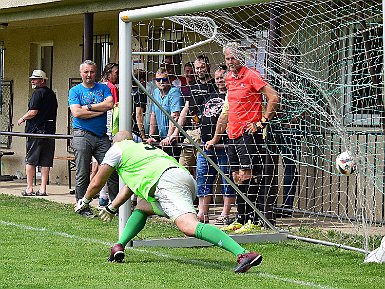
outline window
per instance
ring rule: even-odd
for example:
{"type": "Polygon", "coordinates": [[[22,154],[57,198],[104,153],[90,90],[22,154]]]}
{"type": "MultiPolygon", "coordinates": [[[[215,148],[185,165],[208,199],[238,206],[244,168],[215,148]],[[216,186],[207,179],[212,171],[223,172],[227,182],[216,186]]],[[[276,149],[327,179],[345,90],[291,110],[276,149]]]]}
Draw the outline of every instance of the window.
{"type": "Polygon", "coordinates": [[[44,44],[46,45],[41,45],[40,50],[39,49],[40,54],[38,57],[38,61],[41,63],[38,63],[38,67],[41,67],[42,70],[46,72],[48,78],[47,83],[47,84],[51,89],[52,87],[52,78],[53,58],[53,45],[51,44],[44,44]]]}
{"type": "MultiPolygon", "coordinates": [[[[160,34],[164,37],[161,37],[160,49],[161,51],[172,52],[181,49],[183,45],[183,31],[181,26],[175,23],[171,23],[172,28],[168,29],[162,29],[160,34]]],[[[182,58],[181,54],[177,54],[172,56],[173,68],[174,74],[181,75],[182,71],[182,58]]],[[[159,66],[164,65],[165,56],[161,55],[159,58],[159,66]]]]}
{"type": "Polygon", "coordinates": [[[98,77],[100,77],[106,64],[110,63],[110,52],[112,43],[110,41],[110,36],[108,35],[95,35],[93,40],[94,44],[94,61],[97,65],[98,69],[98,77]]]}
{"type": "Polygon", "coordinates": [[[254,45],[249,40],[245,39],[241,39],[240,43],[241,47],[245,47],[245,65],[251,68],[255,68],[260,72],[262,76],[266,77],[266,70],[265,72],[267,58],[266,57],[267,44],[268,34],[268,30],[257,30],[255,36],[256,34],[256,40],[254,45]]]}
{"type": "Polygon", "coordinates": [[[359,24],[351,24],[348,29],[350,37],[347,41],[344,51],[347,57],[346,65],[344,70],[346,74],[344,75],[345,83],[344,102],[346,105],[343,114],[347,116],[345,125],[353,124],[358,125],[380,125],[379,107],[381,107],[382,100],[381,81],[382,81],[381,74],[383,58],[383,54],[382,26],[377,23],[367,24],[367,37],[362,32],[359,24]]]}
{"type": "Polygon", "coordinates": [[[33,70],[37,69],[40,69],[44,71],[48,77],[47,84],[48,87],[52,88],[53,65],[53,43],[51,42],[47,42],[45,43],[32,43],[31,46],[31,55],[30,60],[31,58],[30,67],[30,74],[33,70]]]}

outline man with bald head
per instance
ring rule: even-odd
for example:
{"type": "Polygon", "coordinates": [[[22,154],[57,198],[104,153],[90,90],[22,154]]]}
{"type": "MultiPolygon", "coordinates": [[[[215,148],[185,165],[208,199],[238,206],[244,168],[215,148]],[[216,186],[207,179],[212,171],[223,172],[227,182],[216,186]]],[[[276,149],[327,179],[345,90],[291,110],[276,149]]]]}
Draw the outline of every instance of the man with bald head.
{"type": "Polygon", "coordinates": [[[164,216],[170,218],[185,235],[200,239],[221,247],[237,256],[238,264],[233,271],[242,273],[261,263],[263,257],[255,252],[247,251],[225,233],[213,225],[201,223],[197,217],[193,202],[196,196],[196,182],[190,173],[172,157],[167,154],[162,150],[145,143],[135,143],[130,132],[122,131],[115,136],[113,145],[107,152],[99,170],[91,182],[84,197],[80,199],[75,207],[76,213],[88,208],[91,200],[104,185],[111,174],[116,170],[126,185],[121,190],[113,202],[102,210],[99,215],[103,221],[111,221],[116,213],[118,208],[134,194],[139,197],[137,205],[127,222],[124,230],[119,240],[111,249],[109,261],[114,262],[122,262],[124,257],[124,247],[144,228],[147,218],[152,215],[164,216]]]}

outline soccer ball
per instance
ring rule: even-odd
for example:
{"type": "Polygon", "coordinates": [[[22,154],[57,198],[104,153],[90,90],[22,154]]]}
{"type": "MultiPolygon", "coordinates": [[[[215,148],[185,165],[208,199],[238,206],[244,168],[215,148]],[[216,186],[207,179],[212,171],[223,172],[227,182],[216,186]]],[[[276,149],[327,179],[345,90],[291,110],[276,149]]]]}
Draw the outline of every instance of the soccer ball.
{"type": "Polygon", "coordinates": [[[349,151],[345,151],[337,156],[336,161],[336,167],[339,172],[344,175],[349,175],[355,172],[357,167],[357,165],[350,152],[349,151]]]}

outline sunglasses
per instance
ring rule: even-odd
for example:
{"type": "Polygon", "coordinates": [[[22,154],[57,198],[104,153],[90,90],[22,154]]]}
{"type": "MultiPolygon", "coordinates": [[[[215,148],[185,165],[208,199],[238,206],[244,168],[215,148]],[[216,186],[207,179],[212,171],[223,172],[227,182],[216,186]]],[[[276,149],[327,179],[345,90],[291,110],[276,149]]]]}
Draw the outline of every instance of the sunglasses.
{"type": "Polygon", "coordinates": [[[155,78],[156,82],[162,82],[160,81],[164,82],[168,82],[169,81],[168,77],[163,77],[165,78],[155,78]]]}

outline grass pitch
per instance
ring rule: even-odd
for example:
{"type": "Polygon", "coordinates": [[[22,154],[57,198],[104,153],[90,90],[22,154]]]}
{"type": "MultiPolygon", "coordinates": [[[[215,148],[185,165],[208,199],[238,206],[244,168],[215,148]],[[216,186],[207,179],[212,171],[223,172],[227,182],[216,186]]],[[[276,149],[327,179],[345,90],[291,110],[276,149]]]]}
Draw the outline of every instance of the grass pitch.
{"type": "MultiPolygon", "coordinates": [[[[28,198],[0,195],[0,246],[1,252],[0,275],[0,288],[222,288],[291,288],[319,288],[323,289],[344,288],[380,288],[385,283],[384,264],[363,264],[364,256],[359,253],[296,241],[289,241],[282,243],[246,244],[245,248],[263,253],[264,260],[260,266],[252,268],[245,274],[236,274],[232,272],[237,260],[232,254],[215,247],[195,248],[138,248],[126,249],[126,257],[123,263],[110,263],[106,261],[110,246],[117,240],[118,230],[118,220],[105,224],[98,219],[84,219],[75,214],[71,205],[64,205],[41,199],[28,198]]],[[[181,233],[169,222],[161,222],[150,219],[138,238],[180,237],[181,233]]]]}

